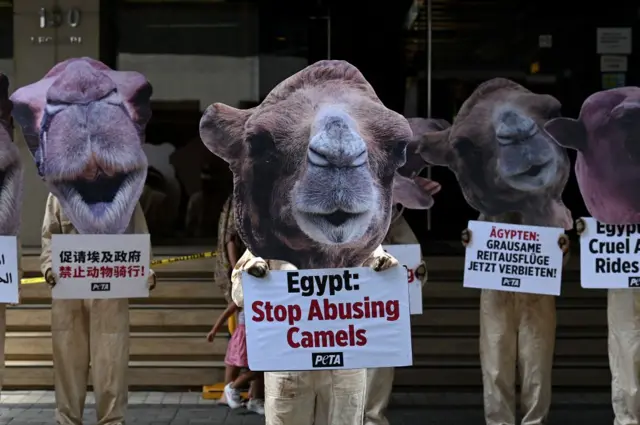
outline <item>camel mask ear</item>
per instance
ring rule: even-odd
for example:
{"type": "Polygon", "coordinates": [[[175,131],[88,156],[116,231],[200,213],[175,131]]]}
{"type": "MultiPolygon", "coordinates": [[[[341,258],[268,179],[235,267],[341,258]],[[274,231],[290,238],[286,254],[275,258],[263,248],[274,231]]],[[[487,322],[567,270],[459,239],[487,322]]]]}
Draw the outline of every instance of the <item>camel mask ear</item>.
{"type": "Polygon", "coordinates": [[[450,132],[450,128],[435,132],[431,132],[423,134],[420,141],[420,154],[425,161],[431,164],[439,166],[448,166],[449,162],[450,146],[448,142],[450,132]]]}
{"type": "Polygon", "coordinates": [[[428,209],[432,207],[434,203],[433,195],[438,192],[441,188],[439,184],[431,180],[419,177],[410,178],[404,177],[396,173],[393,184],[393,204],[399,204],[411,209],[428,209]]]}
{"type": "Polygon", "coordinates": [[[245,124],[251,115],[252,110],[243,110],[234,108],[221,103],[215,103],[207,108],[202,117],[200,123],[200,136],[205,146],[213,153],[227,162],[231,164],[241,160],[244,156],[244,151],[243,136],[245,124]]]}
{"type": "Polygon", "coordinates": [[[580,151],[585,151],[587,140],[587,134],[586,129],[581,121],[565,117],[559,117],[549,121],[544,125],[544,129],[560,146],[580,151]]]}

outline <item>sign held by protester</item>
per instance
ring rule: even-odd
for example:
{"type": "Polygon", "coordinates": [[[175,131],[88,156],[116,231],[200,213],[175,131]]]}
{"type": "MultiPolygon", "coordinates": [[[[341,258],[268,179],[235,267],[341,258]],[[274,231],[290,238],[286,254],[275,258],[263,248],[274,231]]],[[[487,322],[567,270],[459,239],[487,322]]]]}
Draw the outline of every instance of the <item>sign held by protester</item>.
{"type": "Polygon", "coordinates": [[[146,234],[106,235],[56,235],[52,239],[52,252],[53,270],[57,278],[57,283],[52,292],[53,299],[100,299],[149,297],[147,278],[150,272],[150,236],[146,234]]]}
{"type": "Polygon", "coordinates": [[[477,221],[469,221],[468,228],[471,232],[471,239],[466,249],[464,279],[464,287],[549,295],[560,295],[563,254],[558,244],[558,239],[565,232],[560,228],[518,225],[477,221]]]}
{"type": "Polygon", "coordinates": [[[607,289],[640,288],[640,224],[616,225],[602,224],[594,218],[580,218],[584,224],[584,230],[580,236],[580,253],[581,287],[591,289],[607,289]]]}
{"type": "Polygon", "coordinates": [[[409,303],[411,315],[418,315],[423,313],[422,292],[422,281],[424,277],[422,274],[427,272],[425,267],[421,267],[422,254],[420,244],[398,244],[396,245],[383,245],[383,249],[398,260],[398,261],[407,271],[407,278],[409,286],[409,303]]]}
{"type": "Polygon", "coordinates": [[[19,283],[20,279],[18,271],[17,236],[0,236],[0,304],[15,304],[19,302],[19,283]]]}
{"type": "Polygon", "coordinates": [[[377,272],[367,267],[360,268],[269,271],[265,277],[257,279],[246,272],[242,274],[249,369],[256,371],[282,371],[330,369],[348,369],[411,366],[412,362],[411,331],[406,270],[402,267],[394,267],[385,271],[377,272]]]}

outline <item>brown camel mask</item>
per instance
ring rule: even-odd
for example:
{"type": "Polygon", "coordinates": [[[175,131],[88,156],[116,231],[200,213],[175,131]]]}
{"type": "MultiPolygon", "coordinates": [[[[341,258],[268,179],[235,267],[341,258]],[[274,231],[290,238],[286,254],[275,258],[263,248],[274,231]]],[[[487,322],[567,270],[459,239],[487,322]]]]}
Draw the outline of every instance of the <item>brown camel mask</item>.
{"type": "Polygon", "coordinates": [[[362,263],[382,241],[389,227],[393,194],[398,202],[410,202],[402,199],[408,195],[417,206],[430,207],[431,196],[416,197],[423,189],[412,179],[407,178],[394,184],[397,169],[406,163],[406,145],[412,140],[412,132],[407,119],[383,106],[369,84],[356,68],[344,61],[319,61],[277,85],[259,106],[244,111],[221,104],[213,104],[205,112],[200,124],[200,135],[208,149],[229,163],[234,176],[235,219],[243,241],[255,255],[290,262],[301,268],[356,266],[362,263]]]}
{"type": "Polygon", "coordinates": [[[562,202],[561,195],[569,176],[570,164],[566,152],[553,141],[542,129],[548,120],[559,116],[561,104],[553,97],[533,93],[513,81],[501,78],[496,78],[481,84],[463,104],[451,127],[434,132],[427,129],[422,136],[421,152],[425,160],[436,165],[447,166],[456,176],[467,202],[485,217],[494,217],[515,212],[525,217],[526,224],[561,226],[566,229],[572,228],[571,215],[562,202]]]}

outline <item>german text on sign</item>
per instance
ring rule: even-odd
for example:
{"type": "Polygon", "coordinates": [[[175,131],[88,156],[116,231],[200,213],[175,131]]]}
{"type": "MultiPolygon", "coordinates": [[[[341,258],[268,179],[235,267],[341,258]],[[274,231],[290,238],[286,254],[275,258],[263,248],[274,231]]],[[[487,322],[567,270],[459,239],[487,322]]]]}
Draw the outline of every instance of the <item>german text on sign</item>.
{"type": "Polygon", "coordinates": [[[478,221],[469,221],[468,228],[471,232],[471,240],[466,249],[464,279],[464,287],[549,295],[560,295],[563,252],[558,245],[558,239],[563,233],[563,229],[559,228],[518,225],[478,221]]]}

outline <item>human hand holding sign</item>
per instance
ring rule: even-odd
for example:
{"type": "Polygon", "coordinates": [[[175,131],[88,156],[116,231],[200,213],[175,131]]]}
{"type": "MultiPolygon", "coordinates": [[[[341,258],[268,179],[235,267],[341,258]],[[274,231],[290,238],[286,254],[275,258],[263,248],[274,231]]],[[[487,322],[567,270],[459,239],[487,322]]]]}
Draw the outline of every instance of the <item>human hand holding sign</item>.
{"type": "Polygon", "coordinates": [[[414,274],[417,279],[421,281],[421,286],[424,286],[427,281],[428,275],[427,268],[425,262],[421,260],[420,264],[416,269],[414,274]]]}
{"type": "Polygon", "coordinates": [[[471,242],[471,238],[472,234],[471,230],[467,228],[468,229],[464,229],[461,234],[461,239],[462,245],[466,248],[471,242]]]}
{"type": "Polygon", "coordinates": [[[44,277],[47,284],[52,288],[56,285],[58,279],[56,275],[52,270],[53,269],[47,269],[44,277]]]}
{"type": "Polygon", "coordinates": [[[583,234],[586,229],[586,225],[585,221],[581,218],[578,218],[575,223],[576,227],[577,234],[580,236],[583,234]]]}
{"type": "Polygon", "coordinates": [[[147,278],[147,287],[151,292],[156,286],[156,276],[154,271],[150,269],[150,273],[147,278]]]}
{"type": "Polygon", "coordinates": [[[257,278],[261,278],[265,277],[269,269],[268,263],[260,257],[252,257],[249,261],[245,267],[247,272],[251,275],[257,278]]]}

